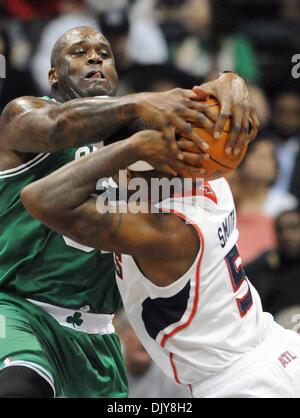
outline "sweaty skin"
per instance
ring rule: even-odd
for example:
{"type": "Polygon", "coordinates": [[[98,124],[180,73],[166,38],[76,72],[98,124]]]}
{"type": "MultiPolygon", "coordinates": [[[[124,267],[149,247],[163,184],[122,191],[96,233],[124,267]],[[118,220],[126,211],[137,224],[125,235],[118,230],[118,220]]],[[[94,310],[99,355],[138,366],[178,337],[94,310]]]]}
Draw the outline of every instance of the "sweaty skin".
{"type": "MultiPolygon", "coordinates": [[[[203,153],[191,157],[200,166],[207,150],[204,142],[191,128],[192,122],[214,132],[216,121],[220,129],[223,118],[231,114],[236,115],[254,119],[255,113],[249,100],[247,87],[242,79],[234,74],[224,74],[215,81],[205,84],[205,90],[198,86],[191,90],[177,88],[170,91],[159,93],[142,93],[113,98],[116,92],[118,80],[112,51],[108,42],[100,32],[90,27],[79,27],[70,30],[57,41],[52,54],[52,67],[49,72],[49,80],[52,90],[52,96],[57,102],[27,96],[18,98],[9,103],[4,110],[0,122],[0,171],[13,168],[31,159],[33,153],[50,152],[69,147],[76,147],[105,139],[122,128],[139,121],[161,131],[171,150],[166,166],[177,165],[178,158],[185,160],[186,170],[191,159],[177,148],[175,137],[175,128],[187,133],[203,153]],[[213,112],[198,100],[207,96],[214,93],[222,104],[223,109],[218,122],[213,112]]],[[[259,124],[254,122],[251,131],[246,135],[240,130],[240,140],[246,142],[254,138],[259,124]]],[[[236,124],[232,131],[236,133],[241,124],[236,124]]]]}

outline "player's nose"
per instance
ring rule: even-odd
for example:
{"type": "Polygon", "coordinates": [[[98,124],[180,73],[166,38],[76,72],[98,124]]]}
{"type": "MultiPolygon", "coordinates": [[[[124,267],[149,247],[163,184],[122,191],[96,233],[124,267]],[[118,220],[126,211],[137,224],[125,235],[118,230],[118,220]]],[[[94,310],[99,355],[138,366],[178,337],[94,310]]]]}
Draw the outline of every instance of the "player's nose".
{"type": "Polygon", "coordinates": [[[91,64],[100,63],[102,62],[102,58],[101,57],[96,50],[92,50],[94,51],[91,51],[87,58],[88,58],[88,63],[91,64]]]}

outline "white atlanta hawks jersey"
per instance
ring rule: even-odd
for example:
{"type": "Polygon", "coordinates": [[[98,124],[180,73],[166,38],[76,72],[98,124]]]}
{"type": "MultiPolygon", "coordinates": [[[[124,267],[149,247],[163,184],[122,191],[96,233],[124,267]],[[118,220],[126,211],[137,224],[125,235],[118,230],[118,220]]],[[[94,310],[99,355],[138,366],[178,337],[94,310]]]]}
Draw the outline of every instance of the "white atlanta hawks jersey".
{"type": "Polygon", "coordinates": [[[175,213],[196,227],[200,242],[200,250],[193,264],[183,277],[165,287],[160,287],[150,282],[142,273],[131,256],[115,254],[116,278],[128,319],[145,348],[160,368],[170,377],[178,383],[193,384],[222,371],[226,367],[232,364],[263,341],[273,323],[273,317],[262,311],[260,299],[256,291],[249,282],[244,272],[237,246],[238,232],[236,228],[236,214],[232,195],[226,179],[219,179],[209,182],[205,182],[194,191],[194,196],[176,196],[158,204],[162,211],[175,213]]]}

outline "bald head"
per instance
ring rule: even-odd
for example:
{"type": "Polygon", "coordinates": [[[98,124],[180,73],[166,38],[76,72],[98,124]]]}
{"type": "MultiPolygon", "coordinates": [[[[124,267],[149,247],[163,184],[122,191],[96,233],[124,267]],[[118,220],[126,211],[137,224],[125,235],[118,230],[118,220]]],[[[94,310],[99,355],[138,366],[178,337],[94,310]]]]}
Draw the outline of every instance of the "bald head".
{"type": "Polygon", "coordinates": [[[86,26],[79,26],[69,30],[59,37],[54,46],[51,55],[51,68],[49,72],[49,82],[51,85],[52,93],[58,101],[64,101],[76,98],[106,95],[107,96],[114,96],[116,92],[117,88],[118,77],[116,72],[114,56],[109,43],[99,30],[86,26]]]}
{"type": "Polygon", "coordinates": [[[88,37],[91,35],[96,34],[100,35],[104,40],[105,38],[100,31],[92,27],[86,26],[80,26],[71,29],[67,31],[62,35],[58,39],[54,45],[52,50],[51,57],[51,67],[53,68],[58,66],[62,50],[67,47],[71,45],[75,42],[77,38],[81,38],[85,36],[88,37]]]}

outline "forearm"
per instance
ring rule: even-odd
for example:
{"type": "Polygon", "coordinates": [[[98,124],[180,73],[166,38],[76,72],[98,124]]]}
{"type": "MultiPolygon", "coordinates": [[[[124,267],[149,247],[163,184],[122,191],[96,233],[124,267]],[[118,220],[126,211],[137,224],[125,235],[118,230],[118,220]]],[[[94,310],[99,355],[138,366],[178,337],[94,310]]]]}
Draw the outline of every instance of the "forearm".
{"type": "Polygon", "coordinates": [[[47,213],[47,217],[66,216],[85,202],[95,190],[96,183],[100,179],[112,176],[119,170],[124,169],[139,158],[136,151],[137,147],[134,147],[131,138],[123,141],[113,144],[88,155],[66,165],[48,176],[25,187],[21,194],[21,198],[24,204],[33,215],[37,215],[43,212],[47,213]]]}
{"type": "Polygon", "coordinates": [[[134,101],[134,96],[126,96],[122,98],[97,98],[75,99],[60,105],[58,109],[53,109],[52,111],[55,122],[49,132],[49,137],[50,141],[60,147],[76,147],[93,142],[107,139],[108,137],[122,128],[133,124],[138,118],[134,101]]]}
{"type": "MultiPolygon", "coordinates": [[[[148,186],[144,189],[147,190],[147,195],[143,194],[144,200],[142,201],[149,201],[153,198],[152,193],[152,188],[153,180],[161,181],[166,179],[170,180],[174,179],[174,175],[164,172],[153,169],[148,171],[137,171],[129,170],[124,172],[120,178],[120,173],[116,173],[112,176],[111,176],[114,182],[118,187],[112,186],[108,190],[108,194],[112,193],[113,198],[117,201],[123,201],[127,199],[127,203],[132,195],[136,194],[137,190],[139,189],[142,182],[146,182],[148,186]]],[[[159,199],[160,201],[163,196],[163,187],[158,187],[159,199]]]]}
{"type": "Polygon", "coordinates": [[[97,142],[106,138],[112,133],[116,132],[123,127],[128,127],[138,120],[136,112],[137,104],[136,105],[137,95],[129,95],[122,98],[95,98],[75,99],[65,103],[59,104],[43,99],[31,97],[18,98],[7,105],[2,114],[0,128],[1,144],[3,148],[24,153],[54,152],[64,148],[75,148],[82,145],[97,142]]]}

